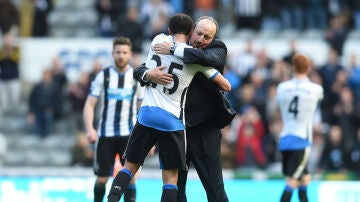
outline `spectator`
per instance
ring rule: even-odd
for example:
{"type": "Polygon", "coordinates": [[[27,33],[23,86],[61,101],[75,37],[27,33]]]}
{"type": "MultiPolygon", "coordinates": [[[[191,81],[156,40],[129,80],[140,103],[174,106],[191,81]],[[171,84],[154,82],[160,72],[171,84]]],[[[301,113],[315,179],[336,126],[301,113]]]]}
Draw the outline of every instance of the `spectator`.
{"type": "Polygon", "coordinates": [[[321,158],[324,146],[325,146],[325,142],[324,133],[323,135],[322,131],[318,130],[320,128],[315,128],[313,136],[313,140],[312,147],[309,158],[308,165],[308,169],[310,173],[320,172],[318,170],[318,168],[321,158]]]}
{"type": "Polygon", "coordinates": [[[330,123],[332,125],[339,125],[341,128],[343,139],[344,148],[348,150],[353,147],[353,144],[356,140],[356,134],[359,123],[359,109],[355,107],[353,94],[350,89],[346,86],[342,86],[338,92],[339,98],[338,102],[334,105],[333,114],[331,114],[331,118],[330,123]]]}
{"type": "Polygon", "coordinates": [[[328,19],[332,19],[334,17],[343,15],[347,15],[347,12],[349,12],[349,5],[347,0],[327,0],[326,10],[327,10],[328,19]]]}
{"type": "Polygon", "coordinates": [[[236,21],[236,28],[237,30],[246,28],[254,30],[259,30],[260,26],[261,18],[260,20],[261,14],[261,0],[236,0],[235,3],[235,9],[234,13],[236,21]]]}
{"type": "Polygon", "coordinates": [[[290,49],[288,53],[283,57],[283,61],[284,61],[290,70],[291,67],[291,60],[294,55],[298,52],[297,44],[297,40],[295,39],[291,39],[289,42],[289,47],[290,49]]]}
{"type": "Polygon", "coordinates": [[[167,33],[168,24],[168,20],[174,13],[174,8],[167,1],[161,0],[150,0],[148,1],[147,1],[142,5],[140,14],[144,28],[144,35],[146,39],[151,39],[158,34],[163,33],[167,33]]]}
{"type": "Polygon", "coordinates": [[[280,133],[283,126],[280,117],[273,117],[273,118],[269,120],[268,125],[269,129],[269,133],[264,137],[263,144],[263,148],[265,156],[267,160],[267,166],[275,165],[281,163],[281,154],[278,149],[278,142],[280,133]]]}
{"type": "Polygon", "coordinates": [[[306,28],[308,29],[312,29],[325,30],[327,26],[327,21],[326,6],[327,0],[306,0],[306,12],[304,12],[304,16],[306,20],[306,28]]]}
{"type": "Polygon", "coordinates": [[[354,28],[356,31],[360,31],[360,1],[356,0],[348,2],[351,3],[350,6],[351,9],[352,7],[352,16],[354,23],[354,28]]]}
{"type": "Polygon", "coordinates": [[[70,105],[70,112],[71,116],[69,117],[71,120],[70,124],[73,126],[71,127],[73,132],[77,132],[84,131],[85,129],[82,115],[84,106],[87,96],[89,92],[90,86],[89,74],[86,72],[81,72],[79,76],[79,80],[75,83],[70,83],[68,87],[68,97],[70,105]]]}
{"type": "Polygon", "coordinates": [[[103,67],[101,62],[100,59],[95,59],[93,63],[93,67],[90,73],[89,74],[89,80],[92,81],[93,81],[99,71],[101,71],[103,67]]]}
{"type": "Polygon", "coordinates": [[[19,24],[19,16],[18,11],[14,4],[13,4],[11,0],[0,0],[0,30],[3,35],[4,35],[10,31],[14,28],[18,28],[19,24]]]}
{"type": "Polygon", "coordinates": [[[347,156],[347,160],[349,164],[349,169],[356,174],[358,179],[360,178],[360,129],[357,130],[356,139],[352,148],[351,149],[351,150],[347,156]]]}
{"type": "Polygon", "coordinates": [[[7,33],[3,38],[3,47],[0,51],[0,111],[0,120],[3,113],[14,112],[18,107],[20,100],[20,69],[19,71],[20,53],[19,48],[14,42],[14,37],[12,33],[7,33]]]}
{"type": "Polygon", "coordinates": [[[95,5],[98,15],[98,30],[99,36],[104,37],[112,37],[114,34],[114,30],[118,30],[117,25],[118,21],[124,17],[126,12],[127,6],[127,2],[129,1],[117,0],[97,0],[96,5],[95,5]]]}
{"type": "Polygon", "coordinates": [[[262,146],[262,142],[265,135],[265,130],[264,125],[256,108],[250,106],[245,108],[242,114],[241,122],[238,131],[236,149],[236,161],[238,167],[257,167],[264,168],[266,164],[266,158],[262,146]]]}
{"type": "Polygon", "coordinates": [[[210,16],[214,18],[216,18],[217,14],[218,6],[219,8],[218,2],[219,4],[218,0],[195,0],[194,3],[195,8],[193,16],[193,18],[197,19],[202,16],[210,16]]]}
{"type": "Polygon", "coordinates": [[[281,12],[282,29],[290,29],[298,31],[303,31],[304,27],[304,19],[303,21],[304,14],[304,1],[302,0],[291,0],[293,1],[285,0],[280,0],[281,9],[280,14],[281,12]]]}
{"type": "Polygon", "coordinates": [[[245,49],[244,51],[236,52],[229,55],[228,65],[240,78],[243,84],[244,83],[249,83],[248,78],[250,73],[255,67],[257,61],[256,60],[256,54],[253,45],[253,41],[251,40],[247,40],[246,42],[245,49]]]}
{"type": "Polygon", "coordinates": [[[48,36],[49,32],[48,19],[48,15],[51,11],[53,7],[53,1],[51,0],[33,0],[34,2],[34,14],[33,25],[32,36],[37,37],[43,37],[48,36]]]}
{"type": "Polygon", "coordinates": [[[64,112],[65,114],[64,107],[65,102],[64,98],[66,98],[66,93],[67,77],[65,73],[64,68],[59,58],[55,57],[52,61],[52,63],[50,69],[53,79],[54,86],[59,96],[56,102],[57,107],[55,108],[54,115],[54,121],[58,121],[64,118],[64,112]]]}
{"type": "Polygon", "coordinates": [[[78,166],[91,167],[93,164],[93,156],[94,151],[91,145],[84,134],[78,134],[76,140],[77,138],[77,140],[74,146],[73,146],[71,150],[72,158],[71,166],[78,166]]]}
{"type": "Polygon", "coordinates": [[[267,82],[269,84],[277,84],[285,80],[286,80],[290,79],[291,75],[291,70],[284,61],[280,60],[276,60],[278,61],[274,61],[270,69],[270,76],[267,82]]]}
{"type": "Polygon", "coordinates": [[[274,0],[270,1],[262,0],[261,3],[261,30],[264,31],[273,32],[275,33],[280,31],[281,29],[280,14],[279,16],[281,6],[280,4],[280,0],[274,0]]]}
{"type": "Polygon", "coordinates": [[[142,48],[144,39],[143,32],[143,27],[141,23],[139,21],[139,16],[138,9],[136,6],[132,6],[127,10],[126,17],[122,18],[118,23],[117,29],[115,35],[117,36],[121,36],[128,37],[131,41],[133,45],[132,47],[133,56],[131,60],[131,66],[135,67],[140,65],[141,57],[141,55],[143,50],[142,48]]]}
{"type": "Polygon", "coordinates": [[[324,171],[333,172],[345,172],[346,168],[345,161],[345,157],[343,141],[344,141],[343,137],[343,133],[341,129],[338,125],[333,125],[330,129],[328,136],[327,135],[325,146],[322,152],[321,158],[319,164],[319,166],[320,170],[324,171]]]}
{"type": "Polygon", "coordinates": [[[236,93],[240,90],[241,84],[241,80],[239,76],[231,69],[226,66],[224,68],[224,74],[223,74],[226,79],[230,82],[231,86],[232,87],[230,92],[227,93],[227,96],[229,100],[231,106],[236,106],[236,93]]]}
{"type": "Polygon", "coordinates": [[[60,95],[56,87],[50,70],[45,70],[42,76],[42,80],[34,86],[31,92],[29,100],[29,109],[28,120],[36,124],[35,125],[36,132],[40,137],[44,138],[51,134],[53,129],[53,125],[54,115],[55,109],[59,106],[56,104],[60,95]]]}
{"type": "Polygon", "coordinates": [[[328,57],[327,61],[323,66],[318,69],[318,72],[321,78],[324,90],[324,99],[322,103],[322,107],[324,115],[323,117],[328,117],[329,114],[333,108],[334,105],[336,100],[336,95],[333,94],[331,90],[333,82],[335,81],[335,77],[338,71],[340,71],[344,70],[343,66],[341,65],[339,61],[338,54],[334,49],[330,49],[328,53],[328,57]]]}
{"type": "Polygon", "coordinates": [[[336,16],[332,18],[331,17],[329,26],[325,33],[325,39],[326,41],[330,46],[332,48],[336,51],[339,56],[343,56],[343,47],[346,40],[348,34],[348,30],[345,25],[345,18],[342,16],[336,16]]]}
{"type": "Polygon", "coordinates": [[[356,104],[360,104],[360,63],[358,63],[356,54],[354,53],[351,54],[351,55],[349,67],[346,69],[349,71],[348,76],[348,82],[349,86],[353,92],[355,97],[355,100],[356,104]]]}
{"type": "Polygon", "coordinates": [[[221,160],[222,168],[229,169],[235,169],[236,167],[236,159],[235,155],[236,147],[236,137],[237,135],[233,125],[235,125],[236,120],[233,120],[231,124],[225,127],[221,130],[222,135],[221,148],[221,160]]]}

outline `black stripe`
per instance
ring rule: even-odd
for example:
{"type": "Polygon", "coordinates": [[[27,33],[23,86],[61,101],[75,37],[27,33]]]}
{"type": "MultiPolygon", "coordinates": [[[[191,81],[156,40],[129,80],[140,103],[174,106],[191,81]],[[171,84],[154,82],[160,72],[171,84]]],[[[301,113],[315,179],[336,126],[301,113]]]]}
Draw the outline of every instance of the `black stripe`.
{"type": "MultiPolygon", "coordinates": [[[[121,100],[117,100],[116,103],[114,118],[114,134],[115,136],[120,135],[120,120],[121,116],[122,106],[123,101],[121,100]]],[[[122,74],[118,73],[118,86],[116,87],[123,89],[124,87],[125,74],[122,74]]]]}
{"type": "Polygon", "coordinates": [[[100,136],[105,136],[105,129],[107,116],[108,102],[108,92],[107,92],[109,85],[109,79],[110,68],[106,68],[104,71],[104,107],[102,113],[101,133],[100,136]]]}

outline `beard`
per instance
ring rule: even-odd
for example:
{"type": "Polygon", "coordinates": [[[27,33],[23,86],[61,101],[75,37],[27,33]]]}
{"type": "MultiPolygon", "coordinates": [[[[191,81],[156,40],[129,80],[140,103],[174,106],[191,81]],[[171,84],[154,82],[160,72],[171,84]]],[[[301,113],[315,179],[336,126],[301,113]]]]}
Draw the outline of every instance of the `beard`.
{"type": "Polygon", "coordinates": [[[201,43],[196,41],[192,41],[190,45],[195,48],[197,48],[201,49],[202,48],[202,44],[201,43]]]}
{"type": "Polygon", "coordinates": [[[116,67],[121,69],[125,67],[127,64],[127,62],[123,60],[115,60],[115,63],[116,67]]]}

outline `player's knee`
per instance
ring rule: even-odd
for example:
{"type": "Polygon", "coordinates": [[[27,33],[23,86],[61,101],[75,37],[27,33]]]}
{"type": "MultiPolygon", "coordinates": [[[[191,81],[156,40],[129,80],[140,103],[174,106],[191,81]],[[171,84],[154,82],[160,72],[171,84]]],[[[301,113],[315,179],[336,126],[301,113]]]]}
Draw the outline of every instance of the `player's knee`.
{"type": "Polygon", "coordinates": [[[101,185],[105,185],[107,182],[109,177],[97,177],[96,183],[101,185]]]}

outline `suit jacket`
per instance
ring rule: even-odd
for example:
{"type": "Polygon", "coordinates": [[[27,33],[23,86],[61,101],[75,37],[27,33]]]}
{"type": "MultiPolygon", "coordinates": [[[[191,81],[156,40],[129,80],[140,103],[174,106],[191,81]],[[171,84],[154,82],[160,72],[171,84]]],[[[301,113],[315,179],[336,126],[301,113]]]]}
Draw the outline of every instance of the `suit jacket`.
{"type": "MultiPolygon", "coordinates": [[[[185,104],[185,115],[186,125],[189,127],[197,125],[204,121],[205,121],[214,117],[216,112],[215,109],[216,105],[215,104],[216,96],[218,96],[217,91],[219,88],[216,84],[209,80],[201,73],[197,73],[194,77],[192,81],[189,86],[186,103],[185,104]]],[[[185,48],[184,53],[183,59],[184,63],[191,63],[214,67],[222,73],[226,62],[227,52],[227,47],[222,41],[218,39],[214,39],[212,43],[204,49],[185,48]]],[[[147,69],[143,63],[142,65],[135,69],[134,74],[134,78],[139,81],[142,86],[151,84],[151,81],[146,82],[142,80],[142,76],[147,69]]]]}

